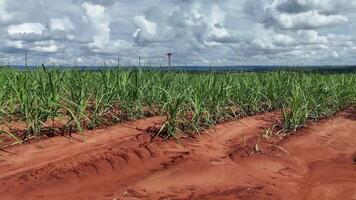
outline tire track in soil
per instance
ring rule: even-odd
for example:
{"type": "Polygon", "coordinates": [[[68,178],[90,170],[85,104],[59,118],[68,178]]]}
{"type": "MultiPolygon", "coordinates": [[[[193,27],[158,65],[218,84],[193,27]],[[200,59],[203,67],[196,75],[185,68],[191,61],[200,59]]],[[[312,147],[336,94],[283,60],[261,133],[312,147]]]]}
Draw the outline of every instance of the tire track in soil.
{"type": "MultiPolygon", "coordinates": [[[[356,171],[352,156],[355,152],[356,136],[354,130],[356,130],[355,111],[351,109],[341,113],[331,120],[324,120],[301,131],[278,145],[285,150],[283,151],[278,148],[267,148],[265,154],[242,155],[241,151],[244,141],[251,141],[266,128],[270,127],[281,117],[277,112],[266,113],[219,125],[197,138],[181,138],[180,142],[170,141],[151,141],[148,135],[139,130],[145,129],[163,121],[160,117],[142,120],[86,133],[87,138],[86,143],[58,138],[53,138],[39,143],[46,148],[40,149],[34,145],[27,145],[9,150],[23,156],[21,158],[8,155],[12,160],[0,162],[0,199],[90,199],[178,199],[217,199],[221,200],[240,199],[356,199],[356,171]]],[[[270,145],[265,142],[264,147],[270,145]]]]}

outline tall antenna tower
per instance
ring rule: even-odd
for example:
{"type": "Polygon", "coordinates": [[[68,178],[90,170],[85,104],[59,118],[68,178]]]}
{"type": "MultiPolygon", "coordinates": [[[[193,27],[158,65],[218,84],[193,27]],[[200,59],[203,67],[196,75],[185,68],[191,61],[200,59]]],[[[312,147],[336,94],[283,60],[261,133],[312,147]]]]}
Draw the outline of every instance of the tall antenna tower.
{"type": "Polygon", "coordinates": [[[168,66],[171,67],[172,65],[171,59],[172,55],[172,53],[170,52],[168,53],[167,54],[168,62],[168,66]]]}

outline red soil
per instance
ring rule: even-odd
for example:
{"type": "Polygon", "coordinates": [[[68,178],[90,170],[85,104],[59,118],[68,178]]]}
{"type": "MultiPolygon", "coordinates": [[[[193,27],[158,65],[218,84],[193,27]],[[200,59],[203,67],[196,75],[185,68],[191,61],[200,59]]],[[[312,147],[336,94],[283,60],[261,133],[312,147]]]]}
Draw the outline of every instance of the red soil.
{"type": "MultiPolygon", "coordinates": [[[[84,138],[78,135],[74,138],[57,137],[27,145],[10,148],[0,154],[0,199],[10,200],[15,199],[117,199],[194,199],[198,200],[207,199],[227,200],[234,199],[356,199],[356,131],[355,111],[349,110],[340,114],[332,120],[324,120],[303,130],[273,148],[263,149],[264,154],[253,153],[247,145],[266,128],[270,127],[281,117],[275,113],[263,114],[216,126],[209,134],[205,134],[196,139],[188,138],[181,138],[180,142],[152,140],[144,130],[163,120],[159,117],[147,119],[99,130],[86,132],[84,138]]],[[[268,147],[268,143],[262,143],[262,147],[268,147]]]]}

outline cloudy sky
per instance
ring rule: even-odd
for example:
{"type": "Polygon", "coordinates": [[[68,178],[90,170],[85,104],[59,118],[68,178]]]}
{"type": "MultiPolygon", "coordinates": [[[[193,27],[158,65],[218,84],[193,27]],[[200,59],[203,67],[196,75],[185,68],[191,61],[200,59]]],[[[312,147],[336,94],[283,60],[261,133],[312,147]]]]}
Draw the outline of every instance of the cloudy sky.
{"type": "Polygon", "coordinates": [[[121,64],[137,64],[138,56],[144,57],[144,61],[154,64],[164,63],[166,52],[173,52],[173,62],[178,65],[285,65],[356,64],[356,0],[25,0],[0,0],[0,63],[24,64],[24,52],[28,52],[29,64],[46,63],[80,65],[116,64],[119,56],[121,64]]]}

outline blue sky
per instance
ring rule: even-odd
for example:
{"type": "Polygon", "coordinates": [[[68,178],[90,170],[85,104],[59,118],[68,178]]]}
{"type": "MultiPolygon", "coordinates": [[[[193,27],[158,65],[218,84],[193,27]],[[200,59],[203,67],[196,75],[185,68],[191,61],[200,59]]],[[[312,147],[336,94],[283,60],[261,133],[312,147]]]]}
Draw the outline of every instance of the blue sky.
{"type": "Polygon", "coordinates": [[[356,64],[356,0],[193,0],[56,0],[28,0],[24,1],[0,0],[0,63],[24,64],[24,52],[28,52],[30,64],[46,63],[80,65],[116,64],[118,56],[123,64],[137,64],[138,55],[154,64],[167,62],[164,55],[168,52],[173,52],[173,62],[178,65],[285,65],[356,64]]]}

